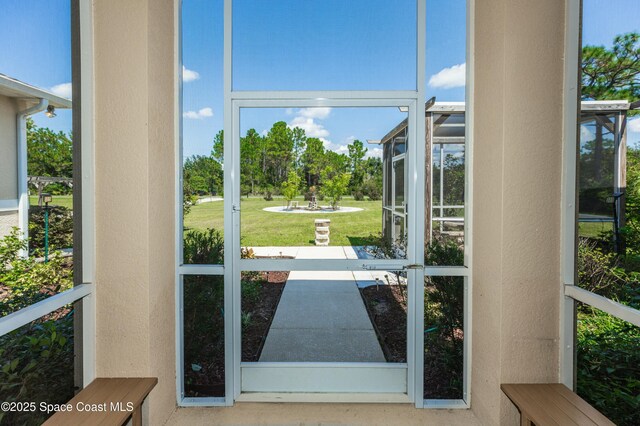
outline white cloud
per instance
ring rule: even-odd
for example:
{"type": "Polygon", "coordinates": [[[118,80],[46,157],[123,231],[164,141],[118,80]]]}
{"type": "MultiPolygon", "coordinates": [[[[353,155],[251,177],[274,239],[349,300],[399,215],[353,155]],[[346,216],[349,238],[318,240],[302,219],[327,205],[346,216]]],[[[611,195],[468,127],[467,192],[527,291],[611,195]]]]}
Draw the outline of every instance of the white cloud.
{"type": "Polygon", "coordinates": [[[309,118],[301,116],[296,116],[288,125],[288,127],[293,128],[298,127],[304,130],[307,137],[322,138],[329,136],[329,131],[320,124],[315,122],[313,118],[309,118]]]}
{"type": "Polygon", "coordinates": [[[383,152],[384,151],[380,148],[369,148],[366,154],[365,153],[365,158],[382,158],[383,152]]]}
{"type": "Polygon", "coordinates": [[[213,116],[213,112],[212,108],[208,107],[206,107],[196,111],[188,111],[183,113],[183,117],[190,119],[204,119],[204,118],[213,116]]]}
{"type": "Polygon", "coordinates": [[[334,151],[340,154],[343,154],[348,155],[348,146],[346,145],[341,145],[337,147],[338,148],[334,151]]]}
{"type": "Polygon", "coordinates": [[[331,112],[332,108],[328,107],[313,107],[309,108],[303,108],[297,111],[297,115],[307,118],[321,119],[325,119],[331,112]]]}
{"type": "Polygon", "coordinates": [[[461,63],[448,68],[445,68],[430,77],[428,84],[432,87],[446,89],[465,86],[465,77],[466,63],[461,63]]]}
{"type": "Polygon", "coordinates": [[[183,64],[182,71],[183,82],[190,82],[199,79],[200,77],[199,73],[193,70],[191,70],[187,69],[183,64]]]}
{"type": "Polygon", "coordinates": [[[629,131],[635,133],[640,133],[640,117],[638,118],[630,119],[627,124],[628,126],[629,131]]]}
{"type": "Polygon", "coordinates": [[[56,85],[50,88],[51,92],[56,95],[64,98],[71,99],[72,95],[72,83],[68,82],[70,83],[64,83],[56,85]]]}
{"type": "Polygon", "coordinates": [[[594,134],[587,126],[581,124],[580,129],[580,139],[583,140],[591,140],[595,139],[595,135],[594,134]]]}

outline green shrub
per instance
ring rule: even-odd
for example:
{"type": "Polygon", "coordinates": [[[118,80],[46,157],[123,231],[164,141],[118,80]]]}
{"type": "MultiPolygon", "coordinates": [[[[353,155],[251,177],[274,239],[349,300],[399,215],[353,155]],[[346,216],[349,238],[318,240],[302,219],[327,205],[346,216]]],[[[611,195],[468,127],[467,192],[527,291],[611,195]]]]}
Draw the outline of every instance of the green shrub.
{"type": "MultiPolygon", "coordinates": [[[[64,404],[74,396],[74,355],[73,332],[73,312],[71,311],[58,320],[40,320],[20,328],[0,338],[0,390],[0,400],[10,402],[35,402],[38,407],[41,402],[52,404],[64,404]]],[[[40,425],[48,417],[45,413],[37,412],[0,412],[0,424],[14,425],[40,425]]]]}
{"type": "Polygon", "coordinates": [[[382,182],[373,179],[369,179],[364,182],[362,189],[363,194],[369,197],[370,201],[376,201],[381,199],[382,193],[382,182]]]}
{"type": "Polygon", "coordinates": [[[599,295],[633,306],[640,307],[640,287],[637,273],[627,273],[622,266],[624,262],[613,253],[606,253],[599,247],[597,243],[581,237],[579,242],[577,259],[578,267],[578,281],[580,286],[599,295]]]}
{"type": "MultiPolygon", "coordinates": [[[[187,387],[195,385],[201,386],[199,392],[187,389],[186,394],[192,396],[224,396],[224,276],[198,276],[184,276],[183,287],[184,354],[185,379],[187,387]]],[[[205,231],[190,231],[185,234],[183,251],[185,264],[222,264],[224,259],[224,247],[222,234],[213,228],[205,231]]]]}
{"type": "MultiPolygon", "coordinates": [[[[61,249],[73,247],[73,213],[70,209],[60,206],[49,206],[49,245],[50,249],[61,249]]],[[[44,216],[45,208],[38,206],[30,206],[29,211],[29,248],[31,253],[44,250],[44,216]]]]}
{"type": "MultiPolygon", "coordinates": [[[[62,308],[61,312],[47,316],[0,337],[0,401],[64,403],[73,397],[73,318],[69,308],[62,308]],[[55,320],[50,318],[61,314],[62,318],[55,320]]],[[[0,317],[27,307],[55,293],[68,289],[72,286],[72,270],[70,262],[60,256],[60,252],[54,252],[47,263],[37,262],[32,258],[21,258],[18,253],[26,247],[26,242],[20,239],[18,229],[14,228],[11,233],[0,240],[0,290],[4,293],[0,301],[0,317]]],[[[0,424],[40,425],[47,416],[41,413],[0,412],[0,424]]]]}
{"type": "Polygon", "coordinates": [[[355,201],[363,201],[364,199],[364,195],[362,191],[356,191],[353,193],[353,197],[355,201]]]}
{"type": "MultiPolygon", "coordinates": [[[[464,303],[464,278],[449,276],[432,276],[425,278],[424,319],[425,333],[425,369],[431,370],[432,376],[436,378],[438,383],[445,382],[446,385],[435,389],[427,387],[425,398],[462,398],[463,380],[463,364],[464,354],[463,347],[464,303]]],[[[454,241],[435,239],[425,247],[425,265],[463,265],[464,254],[462,249],[454,241]]]]}
{"type": "Polygon", "coordinates": [[[19,251],[25,248],[25,242],[19,238],[19,231],[15,228],[9,235],[0,240],[0,284],[7,293],[0,301],[0,316],[6,315],[33,304],[51,295],[71,288],[73,284],[72,271],[69,259],[63,258],[59,252],[53,252],[49,258],[49,263],[37,262],[33,257],[27,258],[18,257],[19,251]]]}
{"type": "Polygon", "coordinates": [[[577,393],[599,410],[615,423],[621,425],[640,425],[640,328],[585,305],[579,308],[577,326],[577,393]]]}
{"type": "Polygon", "coordinates": [[[211,228],[204,231],[194,230],[189,231],[185,234],[183,248],[183,258],[185,264],[222,264],[224,260],[224,240],[222,234],[216,230],[211,228]]]}

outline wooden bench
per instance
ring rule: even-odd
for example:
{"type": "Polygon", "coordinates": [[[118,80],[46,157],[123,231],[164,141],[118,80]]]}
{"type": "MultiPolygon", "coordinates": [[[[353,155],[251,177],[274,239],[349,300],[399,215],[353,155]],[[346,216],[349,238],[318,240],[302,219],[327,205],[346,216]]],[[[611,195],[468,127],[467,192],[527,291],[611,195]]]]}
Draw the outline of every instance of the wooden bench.
{"type": "Polygon", "coordinates": [[[520,411],[522,426],[535,424],[537,426],[547,426],[556,425],[560,426],[573,425],[587,426],[592,425],[616,425],[572,391],[562,384],[551,383],[549,384],[502,384],[501,389],[520,411]]]}
{"type": "Polygon", "coordinates": [[[131,418],[133,426],[142,426],[142,403],[158,382],[158,378],[97,378],[81,391],[63,407],[64,411],[58,411],[45,422],[46,426],[63,425],[123,425],[131,418]]]}

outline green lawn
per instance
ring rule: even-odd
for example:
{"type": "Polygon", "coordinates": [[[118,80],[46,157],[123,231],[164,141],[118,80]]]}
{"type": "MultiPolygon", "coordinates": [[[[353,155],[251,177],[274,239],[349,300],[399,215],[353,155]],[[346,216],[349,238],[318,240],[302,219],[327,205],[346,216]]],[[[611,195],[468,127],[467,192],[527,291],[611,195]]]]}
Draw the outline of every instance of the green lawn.
{"type": "MultiPolygon", "coordinates": [[[[72,209],[72,195],[52,195],[53,199],[50,205],[55,205],[65,207],[72,209]]],[[[31,195],[29,198],[30,205],[38,205],[38,195],[31,195]]]]}
{"type": "MultiPolygon", "coordinates": [[[[351,198],[346,198],[341,201],[341,206],[360,207],[362,211],[350,213],[288,214],[282,213],[266,212],[262,208],[280,206],[285,204],[284,199],[278,199],[268,202],[261,198],[242,198],[241,207],[241,230],[242,244],[248,246],[307,246],[314,245],[314,220],[320,218],[327,218],[331,220],[330,233],[330,245],[363,245],[373,242],[368,238],[371,234],[376,235],[382,231],[382,201],[356,201],[351,198]]],[[[190,212],[184,219],[185,229],[203,229],[210,227],[223,231],[223,201],[218,201],[193,206],[190,212]]],[[[306,204],[300,196],[299,201],[301,206],[306,204]]],[[[319,202],[324,206],[327,202],[319,202]]]]}
{"type": "Polygon", "coordinates": [[[595,238],[599,238],[601,233],[606,231],[613,232],[613,226],[612,222],[579,222],[579,236],[595,238]]]}

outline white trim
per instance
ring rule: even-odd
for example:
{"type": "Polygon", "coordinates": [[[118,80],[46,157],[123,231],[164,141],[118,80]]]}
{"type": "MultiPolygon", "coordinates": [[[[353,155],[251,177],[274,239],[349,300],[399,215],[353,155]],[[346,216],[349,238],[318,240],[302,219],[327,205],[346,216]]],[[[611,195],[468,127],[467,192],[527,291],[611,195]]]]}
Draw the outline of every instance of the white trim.
{"type": "Polygon", "coordinates": [[[336,362],[316,363],[310,362],[290,363],[268,362],[253,362],[251,363],[242,363],[242,393],[252,392],[281,393],[285,392],[302,393],[329,393],[333,392],[344,393],[388,393],[406,395],[407,385],[407,364],[383,363],[344,363],[336,362]]]}
{"type": "Polygon", "coordinates": [[[471,276],[471,269],[467,266],[424,266],[424,277],[467,277],[471,276]]]}
{"type": "Polygon", "coordinates": [[[465,104],[469,103],[465,113],[465,191],[464,252],[464,263],[467,268],[467,275],[464,281],[464,312],[463,371],[463,398],[467,407],[471,407],[472,385],[472,340],[473,328],[472,324],[473,304],[473,225],[474,185],[473,181],[474,167],[474,143],[473,139],[475,124],[475,80],[474,76],[475,64],[475,0],[467,0],[466,21],[466,69],[465,104]]]}
{"type": "Polygon", "coordinates": [[[66,305],[81,299],[91,294],[93,286],[89,284],[82,284],[71,289],[55,295],[5,316],[0,319],[0,337],[23,326],[44,316],[66,305]]]}
{"type": "Polygon", "coordinates": [[[233,209],[235,194],[239,194],[240,185],[239,180],[239,136],[235,135],[236,126],[233,120],[235,115],[234,106],[232,102],[233,72],[232,54],[233,38],[233,14],[232,0],[224,0],[224,53],[223,64],[224,84],[224,118],[223,122],[224,136],[224,160],[233,159],[233,161],[224,161],[224,211],[223,215],[224,227],[224,263],[230,267],[225,269],[224,289],[225,327],[225,404],[229,406],[233,405],[235,398],[239,396],[241,387],[240,375],[241,342],[239,338],[241,327],[240,318],[241,306],[240,302],[241,288],[235,288],[236,281],[240,286],[240,271],[238,267],[236,252],[240,253],[240,247],[234,247],[239,239],[239,209],[233,209]],[[238,142],[236,147],[236,138],[238,142]]]}
{"type": "MultiPolygon", "coordinates": [[[[47,108],[49,100],[42,98],[37,105],[18,112],[16,116],[17,155],[17,177],[18,181],[17,190],[19,201],[18,227],[21,232],[20,238],[27,241],[29,237],[28,220],[29,201],[28,190],[27,161],[28,163],[27,154],[28,149],[27,144],[27,132],[26,121],[27,117],[42,111],[47,108]]],[[[20,256],[28,257],[28,250],[20,250],[20,256]]]]}
{"type": "Polygon", "coordinates": [[[436,399],[425,399],[423,402],[424,408],[433,409],[469,409],[470,405],[466,401],[462,400],[450,399],[444,399],[440,400],[436,399]]]}
{"type": "Polygon", "coordinates": [[[186,397],[178,400],[178,407],[191,407],[214,406],[227,406],[225,397],[186,397]]]}
{"type": "Polygon", "coordinates": [[[574,285],[565,285],[564,288],[565,295],[571,298],[589,305],[607,313],[617,318],[630,323],[636,326],[640,327],[640,310],[635,309],[599,295],[574,285]]]}
{"type": "Polygon", "coordinates": [[[17,199],[11,199],[7,200],[0,200],[0,212],[13,211],[18,211],[19,209],[19,200],[17,199]]]}
{"type": "Polygon", "coordinates": [[[197,265],[181,265],[177,267],[177,274],[180,275],[224,275],[225,266],[219,265],[197,265]]]}
{"type": "Polygon", "coordinates": [[[63,109],[69,109],[72,107],[72,103],[70,99],[64,98],[32,85],[23,82],[8,76],[0,74],[0,95],[24,100],[37,101],[44,99],[50,104],[56,108],[63,109]]]}
{"type": "Polygon", "coordinates": [[[293,393],[289,392],[283,393],[270,393],[257,392],[253,393],[242,393],[235,401],[242,402],[250,402],[279,403],[283,402],[298,403],[381,403],[385,404],[396,403],[402,404],[411,403],[411,400],[407,394],[395,393],[293,393]]]}
{"type": "Polygon", "coordinates": [[[182,150],[183,146],[182,131],[183,102],[182,69],[182,0],[174,0],[175,11],[173,24],[175,33],[174,42],[174,49],[177,53],[177,58],[173,73],[179,77],[174,85],[174,110],[178,112],[174,117],[174,146],[175,168],[174,190],[175,196],[175,262],[176,267],[175,276],[175,343],[176,399],[178,407],[187,405],[184,394],[184,329],[183,312],[184,308],[183,297],[183,280],[181,274],[181,269],[183,261],[183,177],[182,150]]]}
{"type": "MultiPolygon", "coordinates": [[[[404,163],[404,232],[407,237],[407,244],[406,248],[407,260],[410,264],[422,265],[424,261],[424,192],[425,178],[424,117],[422,100],[410,103],[407,124],[404,163]]],[[[408,366],[406,391],[413,402],[417,402],[416,383],[419,382],[418,363],[422,361],[422,346],[418,353],[417,341],[422,334],[417,332],[423,299],[417,300],[424,282],[422,271],[415,269],[407,270],[408,288],[407,319],[407,360],[408,366]]],[[[421,22],[426,19],[426,14],[418,18],[418,31],[422,27],[421,22]]],[[[419,86],[423,86],[424,77],[418,75],[419,86]]],[[[395,214],[395,193],[392,202],[395,214]]],[[[418,72],[424,72],[424,68],[419,65],[418,72]]],[[[396,176],[393,166],[392,158],[392,176],[396,176]]],[[[418,36],[418,40],[424,40],[423,36],[418,36]]],[[[392,182],[393,189],[395,192],[395,182],[392,182]]],[[[395,232],[394,225],[391,231],[395,232]]]]}
{"type": "MultiPolygon", "coordinates": [[[[80,0],[79,6],[81,83],[81,108],[80,115],[82,134],[81,163],[82,177],[82,192],[81,196],[82,210],[82,282],[93,285],[95,281],[95,190],[94,177],[95,165],[94,146],[95,142],[94,125],[94,82],[93,21],[93,0],[80,0]]],[[[86,387],[96,376],[96,296],[93,291],[90,296],[84,298],[82,306],[83,382],[86,387]]]]}
{"type": "MultiPolygon", "coordinates": [[[[614,110],[623,111],[629,110],[630,106],[629,102],[625,100],[607,100],[603,101],[581,101],[581,111],[610,111],[614,110]]],[[[569,32],[575,29],[578,22],[570,22],[566,20],[567,26],[567,35],[572,38],[576,35],[569,32]]],[[[567,19],[572,19],[575,21],[575,15],[574,4],[570,4],[568,7],[567,19]]],[[[566,42],[568,48],[568,43],[573,43],[576,41],[569,38],[566,42]]],[[[569,66],[569,58],[568,55],[565,64],[569,66]]],[[[575,3],[575,0],[568,0],[571,1],[575,3]]],[[[577,55],[577,51],[573,55],[577,55]]],[[[572,56],[571,60],[574,60],[572,56]]]]}
{"type": "MultiPolygon", "coordinates": [[[[286,108],[290,107],[295,108],[316,107],[404,107],[416,102],[416,93],[412,91],[412,96],[405,97],[397,96],[392,96],[395,92],[386,96],[377,98],[369,97],[361,97],[311,98],[304,98],[299,96],[305,92],[294,92],[296,96],[291,98],[274,96],[273,99],[261,99],[263,98],[250,99],[244,98],[236,99],[234,94],[232,101],[235,109],[246,108],[286,108]]],[[[399,95],[405,92],[397,92],[399,95]]]]}
{"type": "MultiPolygon", "coordinates": [[[[566,4],[565,21],[565,45],[563,109],[563,171],[562,175],[561,254],[561,281],[566,285],[574,285],[575,276],[576,229],[577,217],[576,201],[577,141],[577,132],[579,109],[579,88],[578,84],[580,41],[580,0],[568,0],[566,4]]],[[[573,300],[566,298],[564,288],[560,287],[560,321],[559,328],[560,346],[559,367],[560,381],[568,387],[573,390],[574,376],[574,341],[575,325],[573,300]]]]}
{"type": "Polygon", "coordinates": [[[410,262],[405,259],[388,259],[384,260],[378,259],[317,259],[241,259],[239,263],[239,267],[241,271],[316,271],[321,270],[334,271],[339,271],[384,270],[394,271],[395,270],[401,270],[410,262]]]}
{"type": "Polygon", "coordinates": [[[331,106],[332,102],[339,99],[348,100],[367,100],[390,99],[417,99],[417,91],[395,90],[387,91],[232,91],[231,94],[232,99],[237,101],[246,100],[258,101],[263,100],[268,101],[281,100],[295,108],[295,101],[307,102],[311,100],[314,102],[311,106],[331,106]]]}
{"type": "MultiPolygon", "coordinates": [[[[414,121],[415,131],[411,129],[411,119],[407,120],[408,129],[406,130],[410,143],[406,145],[405,152],[414,152],[413,158],[409,157],[410,162],[415,165],[414,173],[405,178],[406,183],[413,182],[413,196],[408,196],[405,189],[405,203],[411,199],[409,206],[411,211],[407,213],[411,222],[412,228],[405,224],[405,230],[409,235],[413,234],[413,240],[409,242],[408,247],[413,247],[413,256],[410,260],[414,263],[424,264],[424,249],[425,221],[427,214],[425,207],[425,194],[427,177],[425,173],[426,151],[426,115],[424,109],[424,104],[426,97],[426,26],[427,10],[426,1],[417,1],[417,104],[414,110],[416,115],[414,121]],[[418,212],[422,213],[417,217],[418,212]],[[409,245],[414,241],[413,246],[409,245]]],[[[416,408],[423,408],[424,380],[424,272],[417,270],[411,270],[407,275],[413,278],[409,283],[414,282],[409,288],[408,300],[412,309],[408,311],[407,326],[407,358],[410,368],[408,375],[408,393],[416,408]]],[[[392,182],[392,191],[395,191],[395,182],[392,182]]],[[[392,200],[392,207],[395,203],[395,195],[392,200]]],[[[392,235],[396,227],[392,224],[392,235]]],[[[396,175],[392,166],[392,176],[396,175]]]]}

